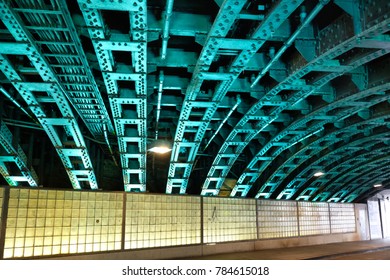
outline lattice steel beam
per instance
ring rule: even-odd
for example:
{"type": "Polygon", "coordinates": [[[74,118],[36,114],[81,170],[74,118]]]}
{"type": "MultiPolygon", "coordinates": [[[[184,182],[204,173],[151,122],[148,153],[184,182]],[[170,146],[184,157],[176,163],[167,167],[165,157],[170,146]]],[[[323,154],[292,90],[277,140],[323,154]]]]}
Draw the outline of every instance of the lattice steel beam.
{"type": "MultiPolygon", "coordinates": [[[[388,132],[381,134],[370,136],[366,136],[353,141],[344,142],[344,139],[352,138],[356,135],[362,134],[362,127],[367,125],[366,129],[372,129],[384,126],[390,115],[386,114],[373,117],[367,120],[364,120],[326,134],[327,135],[312,142],[291,157],[291,161],[299,157],[300,154],[305,156],[301,158],[300,162],[296,162],[291,166],[294,168],[289,170],[288,174],[295,174],[293,179],[290,180],[286,187],[278,191],[279,187],[287,177],[287,173],[282,176],[278,177],[270,189],[264,190],[269,186],[273,179],[266,182],[259,192],[259,194],[263,193],[268,195],[273,192],[277,192],[273,197],[290,199],[313,175],[318,170],[322,170],[332,176],[335,172],[331,173],[325,166],[331,166],[339,160],[343,155],[350,155],[357,151],[363,150],[368,143],[382,143],[382,138],[377,137],[388,137],[388,132]],[[315,158],[315,155],[322,155],[319,159],[305,163],[309,159],[315,158]],[[338,148],[330,148],[337,143],[342,143],[338,148]],[[307,154],[308,149],[312,152],[307,154]],[[337,135],[342,135],[342,137],[337,137],[337,135]],[[298,174],[295,170],[299,170],[298,174]],[[344,135],[345,131],[348,134],[344,135]]],[[[314,196],[316,191],[318,191],[318,187],[310,186],[306,188],[311,190],[310,196],[314,196]]],[[[325,198],[321,190],[321,199],[325,198]]]]}
{"type": "Polygon", "coordinates": [[[4,178],[10,186],[19,186],[26,182],[29,186],[34,187],[38,187],[38,177],[35,171],[32,166],[28,162],[27,157],[21,147],[17,143],[16,148],[13,142],[13,136],[11,132],[6,125],[2,122],[0,122],[0,145],[5,149],[5,154],[0,154],[0,173],[4,178]],[[9,162],[10,163],[15,164],[18,168],[17,172],[8,166],[9,162]]]}
{"type": "MultiPolygon", "coordinates": [[[[349,150],[338,149],[337,153],[332,153],[332,159],[327,162],[324,166],[325,174],[321,177],[317,178],[313,178],[312,172],[305,183],[296,185],[292,188],[289,188],[289,198],[300,200],[327,201],[332,202],[339,202],[329,197],[337,197],[348,192],[349,186],[345,187],[345,182],[349,180],[349,176],[362,174],[363,170],[369,169],[369,162],[390,151],[389,145],[384,147],[376,148],[369,152],[363,153],[354,153],[349,150]]],[[[365,145],[379,145],[381,142],[371,137],[371,138],[364,142],[365,145]]],[[[387,133],[381,137],[389,137],[389,133],[387,133]]],[[[355,146],[349,146],[348,148],[354,148],[355,146]]],[[[363,148],[357,146],[358,148],[363,149],[363,148]]]]}
{"type": "Polygon", "coordinates": [[[114,124],[117,134],[125,191],[135,191],[142,192],[146,191],[146,163],[147,141],[147,19],[147,8],[145,0],[119,0],[107,2],[96,0],[79,0],[78,2],[86,23],[97,57],[109,97],[110,104],[114,119],[114,124]],[[125,36],[116,34],[110,34],[101,14],[101,10],[119,11],[129,13],[130,26],[129,35],[125,36]],[[132,59],[132,66],[122,65],[116,62],[113,55],[114,51],[127,52],[132,59]],[[120,82],[133,83],[136,90],[121,88],[120,82]]]}
{"type": "Polygon", "coordinates": [[[338,192],[332,195],[333,196],[327,200],[329,201],[340,202],[350,202],[366,191],[372,188],[375,183],[384,181],[388,179],[388,175],[390,171],[389,165],[390,161],[390,157],[386,156],[368,163],[370,168],[371,169],[365,169],[360,166],[351,172],[349,179],[342,187],[339,187],[344,189],[344,191],[340,193],[338,192]]]}
{"type": "MultiPolygon", "coordinates": [[[[348,51],[360,46],[360,44],[365,42],[364,38],[374,37],[389,30],[390,20],[386,19],[356,35],[350,32],[346,31],[340,40],[338,45],[331,45],[321,44],[321,39],[318,55],[315,59],[302,66],[298,66],[287,78],[265,94],[245,115],[238,123],[226,139],[225,143],[221,147],[213,163],[203,187],[202,195],[210,194],[214,195],[218,194],[219,189],[230,169],[241,152],[251,140],[274,121],[278,118],[279,114],[285,110],[291,108],[300,102],[333,79],[358,67],[378,57],[383,56],[389,52],[389,45],[385,45],[386,49],[380,49],[367,55],[348,62],[343,65],[339,63],[334,63],[335,58],[348,51]],[[278,101],[278,99],[272,103],[273,109],[269,114],[258,117],[259,113],[265,105],[270,106],[269,101],[274,100],[277,95],[284,90],[292,90],[296,92],[284,102],[278,101]],[[301,78],[313,70],[317,71],[332,72],[315,81],[312,85],[308,85],[301,78]],[[245,139],[245,141],[233,142],[238,134],[241,134],[241,139],[245,139]],[[214,176],[215,170],[223,170],[222,175],[214,176]],[[254,129],[246,130],[245,128],[249,123],[254,129]],[[210,185],[211,181],[215,184],[210,185]]],[[[242,192],[246,193],[253,183],[252,179],[249,184],[242,184],[236,189],[242,192]]],[[[340,29],[340,25],[336,22],[331,27],[340,29]]],[[[320,35],[328,42],[327,34],[320,35]]],[[[345,25],[347,30],[349,25],[345,25]]]]}
{"type": "MultiPolygon", "coordinates": [[[[236,185],[231,194],[233,197],[240,190],[241,196],[245,196],[249,190],[248,185],[253,185],[263,172],[272,164],[274,159],[286,150],[309,137],[322,131],[325,124],[337,122],[362,111],[364,108],[368,108],[374,105],[390,99],[387,95],[381,94],[368,102],[359,102],[359,100],[365,100],[366,97],[381,93],[390,89],[390,83],[386,83],[357,93],[329,104],[294,122],[278,134],[262,148],[259,151],[250,162],[247,167],[238,180],[236,185]],[[284,136],[291,134],[291,139],[283,140],[284,136]],[[333,115],[328,113],[337,108],[339,110],[333,115]],[[308,124],[315,119],[317,121],[312,125],[308,124]],[[272,147],[276,147],[276,150],[271,150],[272,147]]],[[[260,191],[262,197],[266,194],[260,191]]]]}
{"type": "Polygon", "coordinates": [[[99,140],[104,140],[104,124],[110,135],[114,134],[113,126],[102,98],[97,85],[91,71],[75,27],[65,1],[61,0],[50,1],[50,4],[42,0],[35,1],[12,1],[8,7],[13,13],[12,17],[15,24],[19,25],[23,29],[23,33],[9,25],[9,30],[16,40],[16,41],[25,42],[37,45],[48,66],[63,89],[66,96],[80,116],[93,136],[99,140]],[[76,100],[81,98],[83,101],[76,100]]]}
{"type": "Polygon", "coordinates": [[[241,44],[236,44],[235,49],[240,49],[239,53],[231,64],[227,66],[226,72],[222,72],[212,73],[208,72],[211,64],[215,58],[219,49],[223,47],[224,43],[235,40],[225,38],[231,27],[238,18],[242,9],[246,1],[241,1],[225,0],[221,6],[220,11],[215,20],[210,30],[192,77],[190,84],[187,89],[184,103],[181,112],[172,150],[166,192],[169,193],[177,192],[182,194],[186,192],[189,177],[202,140],[212,118],[223,98],[239,75],[245,68],[250,60],[267,40],[271,38],[273,33],[290,15],[303,1],[288,1],[282,0],[277,3],[259,26],[254,32],[249,40],[240,40],[241,44]],[[203,83],[206,80],[218,81],[213,97],[207,101],[198,101],[197,97],[203,83]],[[191,121],[193,112],[195,108],[202,108],[205,112],[203,118],[199,121],[191,121]]]}
{"type": "Polygon", "coordinates": [[[65,96],[63,89],[54,73],[39,49],[21,24],[14,11],[2,0],[0,3],[0,18],[5,25],[17,41],[25,42],[27,43],[20,43],[18,49],[7,51],[7,48],[0,48],[0,69],[6,77],[16,89],[26,102],[30,109],[35,115],[52,142],[64,165],[72,185],[74,189],[86,188],[97,189],[97,182],[84,140],[74,115],[65,96]],[[15,67],[14,63],[7,58],[9,54],[27,57],[39,75],[43,82],[26,82],[19,71],[15,67]],[[56,109],[54,117],[47,114],[45,104],[38,101],[37,96],[43,93],[55,101],[56,109]]]}

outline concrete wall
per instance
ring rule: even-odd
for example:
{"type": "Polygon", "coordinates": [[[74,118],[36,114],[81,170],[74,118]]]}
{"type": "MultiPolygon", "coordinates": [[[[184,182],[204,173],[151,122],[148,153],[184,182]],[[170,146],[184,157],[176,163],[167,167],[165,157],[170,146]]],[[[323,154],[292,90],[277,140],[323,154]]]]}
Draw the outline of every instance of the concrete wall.
{"type": "Polygon", "coordinates": [[[357,232],[359,240],[370,240],[370,235],[369,222],[368,215],[367,204],[355,204],[356,223],[357,227],[357,232]]]}
{"type": "Polygon", "coordinates": [[[383,190],[372,197],[367,201],[368,209],[369,224],[370,234],[370,238],[373,239],[390,238],[390,190],[383,190]]]}
{"type": "Polygon", "coordinates": [[[390,238],[390,200],[386,198],[379,201],[380,205],[380,209],[382,225],[383,238],[390,238]]]}

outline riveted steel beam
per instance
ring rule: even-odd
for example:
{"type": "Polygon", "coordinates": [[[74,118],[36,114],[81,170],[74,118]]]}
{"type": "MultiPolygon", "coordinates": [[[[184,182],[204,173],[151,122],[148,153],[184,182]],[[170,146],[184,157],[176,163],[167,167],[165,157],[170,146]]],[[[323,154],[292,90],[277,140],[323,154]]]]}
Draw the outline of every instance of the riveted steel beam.
{"type": "Polygon", "coordinates": [[[378,91],[382,92],[390,89],[390,83],[379,85],[367,90],[353,94],[324,106],[299,120],[298,119],[276,135],[265,145],[257,153],[247,166],[245,170],[237,181],[237,185],[233,190],[231,194],[232,196],[236,195],[236,189],[240,191],[240,196],[246,196],[249,190],[249,186],[254,183],[269,166],[273,164],[273,160],[285,150],[290,148],[299,142],[303,141],[307,138],[322,131],[325,124],[335,122],[339,119],[344,119],[356,113],[358,113],[364,108],[368,108],[374,105],[389,99],[389,97],[381,95],[365,103],[356,105],[355,107],[351,106],[352,101],[363,100],[369,96],[375,95],[378,91]],[[336,113],[323,120],[316,118],[319,116],[329,115],[328,113],[336,108],[340,109],[336,113]],[[272,160],[258,158],[266,155],[272,160]],[[284,141],[282,139],[289,135],[289,139],[284,141]],[[273,150],[270,148],[279,146],[281,147],[273,150]],[[317,120],[311,125],[307,125],[314,120],[317,120]],[[245,186],[242,186],[243,182],[245,182],[245,186]],[[249,181],[246,177],[250,177],[249,181]]]}
{"type": "Polygon", "coordinates": [[[79,114],[93,136],[100,140],[104,140],[103,125],[105,125],[109,133],[113,135],[113,126],[91,71],[86,57],[83,50],[82,46],[65,1],[61,0],[54,1],[49,5],[44,6],[44,1],[38,0],[35,5],[25,2],[11,3],[7,8],[11,15],[13,22],[12,27],[10,23],[6,25],[17,41],[29,43],[38,46],[41,56],[45,58],[48,67],[55,68],[55,77],[60,82],[66,96],[79,114]],[[90,105],[95,114],[86,114],[74,100],[77,97],[83,98],[85,103],[90,105]],[[82,94],[71,96],[69,91],[82,90],[87,88],[91,93],[90,99],[82,94]],[[47,10],[42,10],[37,7],[47,6],[47,10]],[[58,26],[58,20],[63,25],[60,29],[58,26]],[[20,27],[15,29],[15,22],[20,27]],[[18,34],[25,33],[22,37],[18,34]],[[35,35],[33,40],[32,32],[35,35]]]}
{"type": "MultiPolygon", "coordinates": [[[[63,93],[62,89],[54,80],[53,76],[48,75],[49,71],[41,77],[47,82],[34,82],[36,83],[23,82],[22,78],[9,60],[4,55],[0,55],[0,71],[9,79],[40,123],[54,145],[59,156],[62,161],[74,188],[79,189],[89,187],[93,189],[98,188],[91,161],[87,152],[85,142],[69,104],[63,93]],[[57,116],[53,118],[45,112],[45,105],[37,100],[35,92],[44,92],[53,99],[58,107],[57,116]],[[70,148],[78,151],[83,150],[76,155],[68,156],[62,151],[67,148],[65,142],[72,142],[75,148],[70,148]],[[84,164],[78,164],[79,160],[84,164]],[[79,159],[74,161],[75,157],[79,159]],[[86,172],[81,175],[80,172],[86,172]]],[[[45,65],[39,59],[35,62],[35,51],[27,48],[27,55],[34,65],[39,62],[39,66],[43,68],[45,65]]]]}
{"type": "MultiPolygon", "coordinates": [[[[387,151],[388,147],[376,150],[370,153],[363,154],[358,152],[362,149],[360,145],[376,145],[381,143],[374,137],[360,139],[349,145],[345,145],[331,152],[324,155],[327,161],[320,160],[316,161],[308,167],[303,170],[298,176],[291,180],[290,180],[285,189],[278,194],[277,198],[304,200],[325,201],[335,191],[329,188],[324,189],[324,184],[329,180],[338,174],[341,173],[357,162],[362,166],[364,166],[365,161],[378,155],[378,153],[387,151]],[[314,176],[317,170],[324,170],[325,174],[318,178],[314,176]]],[[[388,138],[388,133],[386,135],[388,138]]]]}
{"type": "Polygon", "coordinates": [[[372,188],[374,184],[384,181],[388,178],[388,174],[390,170],[389,165],[390,159],[389,155],[384,157],[380,158],[370,161],[367,167],[362,169],[361,165],[350,172],[346,173],[346,177],[349,179],[343,184],[336,189],[341,189],[344,191],[338,191],[333,194],[327,201],[342,202],[350,202],[360,195],[364,192],[372,188]]]}
{"type": "Polygon", "coordinates": [[[146,143],[147,135],[147,12],[146,1],[117,1],[105,2],[97,0],[89,1],[79,0],[78,2],[86,23],[88,30],[102,73],[114,119],[114,124],[117,136],[125,191],[131,191],[142,192],[146,191],[146,159],[147,147],[146,143]],[[109,10],[113,12],[126,12],[129,16],[130,26],[129,35],[111,33],[102,16],[101,10],[109,10]],[[114,55],[115,51],[127,52],[131,60],[131,65],[122,65],[116,61],[114,55]]]}
{"type": "Polygon", "coordinates": [[[197,128],[195,139],[187,140],[184,136],[186,134],[186,120],[191,117],[192,106],[183,106],[181,111],[179,124],[178,126],[172,151],[166,192],[170,193],[174,192],[185,193],[188,182],[188,178],[182,174],[189,174],[191,170],[202,139],[210,122],[212,117],[217,109],[219,104],[236,79],[263,44],[267,40],[272,37],[275,28],[277,29],[300,4],[303,1],[281,1],[274,7],[255,31],[250,38],[253,42],[240,52],[224,73],[219,72],[210,74],[206,77],[203,72],[207,72],[216,56],[219,49],[224,45],[232,43],[232,40],[224,40],[230,28],[237,19],[246,1],[231,1],[227,0],[221,5],[221,9],[214,22],[210,30],[197,64],[191,81],[189,87],[187,88],[185,100],[187,101],[196,99],[203,83],[210,75],[219,82],[215,89],[214,94],[209,102],[209,107],[206,111],[201,123],[197,128]],[[184,172],[176,172],[175,167],[175,163],[180,161],[188,162],[184,172]],[[186,149],[183,145],[187,145],[191,144],[191,149],[186,149]]]}
{"type": "Polygon", "coordinates": [[[62,155],[62,149],[65,148],[62,138],[75,143],[78,149],[86,149],[83,136],[81,133],[76,120],[65,96],[64,90],[57,78],[44,57],[26,31],[21,22],[8,5],[3,0],[0,4],[1,13],[0,18],[17,41],[28,42],[26,49],[17,54],[26,56],[37,71],[43,82],[37,83],[26,83],[11,61],[6,56],[10,54],[4,53],[0,54],[0,69],[6,77],[16,89],[26,102],[30,109],[38,119],[54,145],[65,167],[71,181],[72,185],[75,189],[86,188],[97,189],[97,182],[88,153],[85,152],[79,156],[84,164],[79,165],[78,163],[73,164],[71,168],[67,168],[69,159],[68,157],[62,155]],[[44,123],[52,117],[44,113],[45,106],[36,99],[34,91],[45,92],[46,95],[53,98],[56,101],[57,109],[55,120],[61,120],[59,123],[54,125],[44,123]],[[66,124],[61,121],[66,119],[66,124]],[[78,174],[81,172],[85,172],[85,174],[78,174]],[[61,132],[56,131],[61,129],[61,132]]]}
{"type": "MultiPolygon", "coordinates": [[[[322,168],[321,162],[326,162],[329,160],[337,159],[337,157],[333,157],[333,153],[329,153],[330,158],[321,158],[313,162],[308,163],[307,168],[303,169],[298,167],[305,164],[304,163],[319,154],[323,154],[326,149],[335,150],[330,148],[338,143],[342,143],[344,139],[353,138],[357,135],[362,134],[361,129],[367,127],[371,129],[384,126],[385,123],[388,118],[387,114],[374,117],[369,120],[361,121],[348,126],[337,129],[331,132],[327,132],[326,136],[320,137],[306,145],[290,156],[288,160],[277,169],[264,184],[264,186],[259,192],[260,195],[269,195],[274,191],[274,197],[282,197],[282,191],[279,186],[289,174],[296,174],[295,170],[300,170],[299,175],[294,175],[294,179],[290,179],[289,184],[292,186],[299,177],[306,178],[312,174],[316,170],[321,170],[322,168]],[[272,188],[267,187],[272,183],[272,188]],[[267,188],[267,192],[263,191],[267,188]]],[[[341,151],[345,149],[349,152],[361,149],[359,147],[349,146],[345,146],[341,145],[341,151]]],[[[362,142],[356,142],[355,144],[362,145],[366,138],[364,138],[362,142]]],[[[375,136],[372,137],[375,141],[375,136]]]]}
{"type": "Polygon", "coordinates": [[[0,155],[0,173],[6,181],[10,186],[21,186],[26,182],[29,186],[34,187],[38,187],[38,177],[35,171],[31,165],[31,163],[28,163],[27,157],[22,149],[19,144],[14,145],[13,140],[13,135],[4,122],[0,122],[0,144],[3,148],[5,153],[0,155]],[[9,162],[17,166],[19,170],[15,171],[8,167],[9,162]]]}
{"type": "MultiPolygon", "coordinates": [[[[330,161],[330,165],[324,167],[326,174],[312,182],[310,180],[307,187],[303,191],[298,188],[293,189],[297,200],[302,200],[300,199],[319,201],[317,200],[339,202],[334,200],[328,200],[332,197],[341,197],[347,193],[349,187],[345,188],[344,184],[351,176],[360,175],[366,169],[370,168],[370,162],[379,157],[389,152],[389,146],[384,146],[386,147],[379,146],[379,148],[373,148],[371,152],[359,153],[358,151],[352,152],[348,149],[346,151],[342,151],[337,155],[337,159],[330,161]],[[309,192],[306,190],[312,190],[309,192]]],[[[380,142],[371,138],[371,142],[366,138],[365,145],[380,145],[380,142]]],[[[378,137],[389,137],[389,133],[382,135],[378,135],[378,137]]]]}
{"type": "MultiPolygon", "coordinates": [[[[361,137],[363,128],[373,129],[383,127],[389,117],[388,114],[379,114],[370,119],[356,122],[351,125],[329,132],[323,137],[319,137],[303,148],[291,156],[289,162],[293,163],[281,176],[277,176],[277,170],[259,191],[258,196],[266,195],[270,196],[274,191],[273,197],[286,198],[291,198],[302,185],[307,182],[308,178],[311,178],[314,173],[319,170],[329,173],[324,167],[324,165],[331,166],[340,159],[339,153],[348,155],[359,151],[366,146],[369,142],[374,143],[381,143],[383,138],[377,139],[381,134],[361,137]],[[279,186],[286,180],[288,174],[294,174],[294,178],[290,179],[286,187],[281,190],[279,186]],[[270,182],[275,182],[272,189],[265,192],[263,191],[270,182]],[[283,189],[293,189],[288,197],[284,197],[283,189]],[[343,140],[348,138],[357,140],[349,142],[343,140]],[[300,154],[305,154],[305,157],[299,157],[300,154]],[[317,159],[316,155],[322,155],[317,159]]],[[[384,138],[387,134],[382,135],[384,138]]],[[[307,188],[312,188],[312,185],[307,188]]]]}
{"type": "MultiPolygon", "coordinates": [[[[275,103],[273,109],[269,110],[268,116],[268,120],[259,121],[255,124],[257,128],[257,133],[252,133],[250,137],[242,137],[248,140],[241,145],[246,146],[255,137],[275,120],[280,113],[287,109],[292,108],[300,102],[333,79],[358,67],[367,63],[375,58],[383,56],[389,52],[389,49],[373,50],[372,53],[362,57],[358,56],[353,60],[341,66],[339,62],[334,63],[335,58],[348,51],[358,47],[364,37],[368,37],[375,36],[379,33],[385,33],[389,28],[389,20],[385,20],[355,36],[353,33],[346,35],[339,45],[335,45],[319,48],[317,57],[302,67],[295,70],[283,81],[263,95],[242,118],[229,134],[233,136],[237,133],[237,129],[241,127],[251,120],[251,116],[255,114],[264,107],[264,102],[272,99],[284,90],[289,89],[289,85],[295,84],[295,81],[300,80],[314,69],[319,70],[319,66],[333,65],[332,71],[340,66],[337,72],[326,74],[311,82],[311,86],[308,88],[304,86],[296,88],[296,92],[289,97],[285,102],[275,103]]],[[[248,185],[245,179],[240,180],[246,183],[239,186],[240,192],[244,189],[248,190],[254,181],[252,176],[248,185]]],[[[211,189],[219,189],[225,178],[220,177],[217,185],[213,185],[211,189]]],[[[217,155],[225,154],[227,142],[224,143],[217,155]]],[[[212,166],[219,166],[218,160],[220,157],[216,156],[212,166]]],[[[202,189],[205,191],[209,188],[207,179],[202,189]]],[[[216,176],[209,172],[207,178],[212,178],[216,176]]],[[[228,162],[234,162],[234,158],[228,162]]],[[[315,133],[315,130],[308,133],[315,133]]],[[[232,137],[228,136],[227,141],[232,137]]],[[[339,26],[334,24],[330,26],[334,26],[339,26]]],[[[237,153],[234,157],[237,158],[237,153]]]]}

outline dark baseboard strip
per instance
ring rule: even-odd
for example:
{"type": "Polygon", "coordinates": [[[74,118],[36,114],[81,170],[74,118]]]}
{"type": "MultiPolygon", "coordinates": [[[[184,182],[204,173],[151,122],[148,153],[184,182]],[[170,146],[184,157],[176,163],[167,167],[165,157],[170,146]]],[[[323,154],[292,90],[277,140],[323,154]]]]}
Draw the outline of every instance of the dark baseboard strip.
{"type": "Polygon", "coordinates": [[[339,253],[335,254],[325,255],[317,257],[312,258],[308,258],[305,260],[320,260],[327,259],[333,257],[339,257],[352,255],[359,254],[369,253],[381,251],[388,250],[390,250],[390,246],[385,246],[387,247],[383,247],[372,249],[364,250],[360,250],[348,252],[339,253]]]}

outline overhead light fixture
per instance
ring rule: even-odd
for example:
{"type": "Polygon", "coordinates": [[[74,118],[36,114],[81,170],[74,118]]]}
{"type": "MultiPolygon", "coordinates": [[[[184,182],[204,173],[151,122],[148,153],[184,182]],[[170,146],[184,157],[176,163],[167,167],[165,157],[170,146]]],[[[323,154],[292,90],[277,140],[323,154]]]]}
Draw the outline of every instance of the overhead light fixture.
{"type": "Polygon", "coordinates": [[[164,154],[171,151],[173,149],[171,149],[167,147],[154,147],[148,150],[151,152],[152,152],[160,154],[164,154]]]}
{"type": "Polygon", "coordinates": [[[315,172],[313,176],[316,177],[320,177],[324,175],[325,175],[325,173],[321,171],[317,171],[316,174],[315,172]]]}
{"type": "Polygon", "coordinates": [[[378,183],[379,184],[374,184],[373,187],[378,188],[382,187],[382,184],[378,183]]]}
{"type": "Polygon", "coordinates": [[[151,144],[151,148],[147,151],[149,151],[154,153],[163,154],[170,152],[172,150],[171,146],[169,142],[165,140],[156,140],[151,144]]]}

